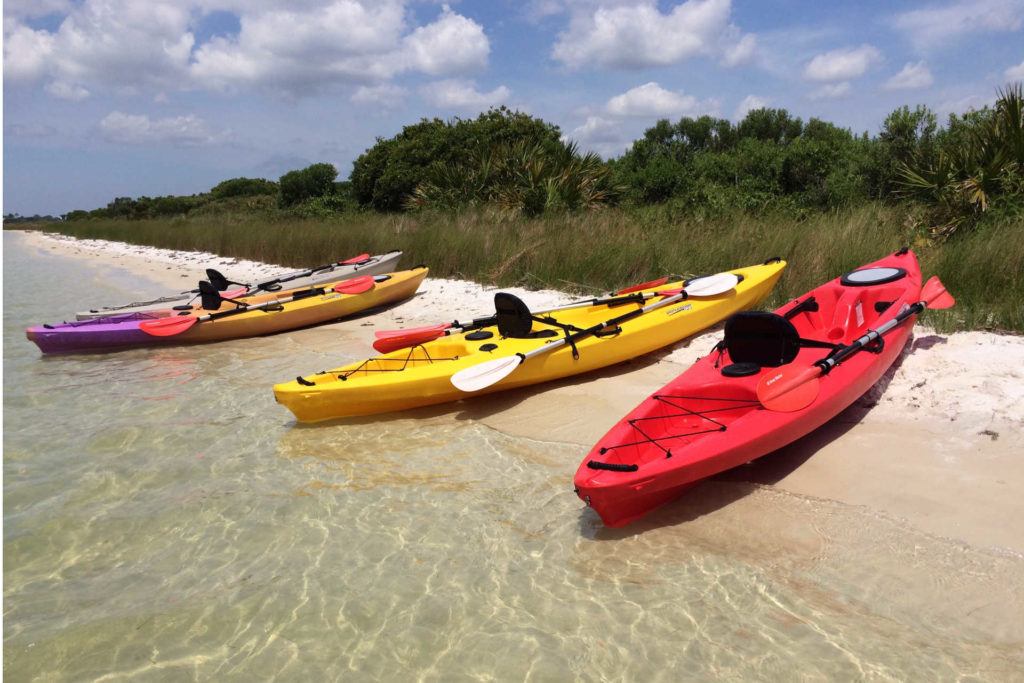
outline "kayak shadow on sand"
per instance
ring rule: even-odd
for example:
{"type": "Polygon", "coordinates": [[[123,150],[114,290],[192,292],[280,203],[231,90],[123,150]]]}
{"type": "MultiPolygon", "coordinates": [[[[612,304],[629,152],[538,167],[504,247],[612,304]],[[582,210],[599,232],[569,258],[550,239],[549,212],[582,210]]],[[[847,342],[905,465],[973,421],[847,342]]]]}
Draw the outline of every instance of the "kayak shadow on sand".
{"type": "Polygon", "coordinates": [[[929,335],[922,337],[912,337],[893,363],[876,383],[860,398],[833,419],[805,436],[775,451],[748,463],[697,482],[678,499],[655,510],[640,520],[620,529],[603,527],[595,512],[588,507],[581,511],[579,523],[581,535],[592,540],[619,540],[653,529],[686,523],[715,512],[750,494],[763,486],[771,486],[786,478],[827,445],[840,438],[860,423],[878,403],[905,360],[911,353],[927,350],[938,344],[947,344],[947,338],[939,335],[929,335]]]}
{"type": "Polygon", "coordinates": [[[458,411],[454,417],[458,420],[482,420],[505,411],[538,394],[567,387],[582,386],[604,379],[612,378],[648,368],[660,362],[672,352],[673,348],[653,352],[637,358],[581,374],[509,390],[474,397],[467,395],[472,401],[463,400],[456,404],[458,411]]]}

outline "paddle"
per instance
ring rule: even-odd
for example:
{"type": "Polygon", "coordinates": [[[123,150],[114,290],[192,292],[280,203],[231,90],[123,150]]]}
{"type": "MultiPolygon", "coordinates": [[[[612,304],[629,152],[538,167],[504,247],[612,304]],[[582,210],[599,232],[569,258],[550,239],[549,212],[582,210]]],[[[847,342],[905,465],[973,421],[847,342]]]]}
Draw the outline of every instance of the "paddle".
{"type": "MultiPolygon", "coordinates": [[[[206,270],[208,281],[219,291],[224,291],[229,285],[235,285],[250,290],[277,291],[281,289],[281,284],[297,279],[311,276],[321,271],[327,270],[346,265],[361,265],[371,260],[371,256],[367,252],[348,259],[290,273],[250,285],[229,280],[218,271],[211,268],[206,270]]],[[[198,289],[192,292],[197,293],[198,289]]]]}
{"type": "MultiPolygon", "coordinates": [[[[627,303],[639,300],[621,295],[631,294],[641,290],[657,287],[667,283],[670,279],[683,280],[682,276],[664,276],[655,280],[630,286],[609,294],[607,300],[601,297],[588,299],[560,306],[555,308],[536,311],[538,315],[566,309],[593,305],[627,303]],[[621,299],[614,299],[620,295],[621,299]]],[[[433,336],[425,337],[421,343],[435,339],[448,328],[457,327],[463,330],[495,324],[496,319],[494,315],[476,319],[468,324],[463,324],[456,321],[452,323],[442,323],[415,328],[408,328],[396,330],[383,330],[375,331],[374,335],[376,339],[409,335],[414,333],[423,334],[438,333],[433,336]]]]}
{"type": "Polygon", "coordinates": [[[731,273],[721,273],[695,280],[675,294],[650,305],[637,309],[567,336],[544,344],[530,351],[483,362],[455,373],[451,378],[451,383],[461,391],[469,393],[482,390],[495,384],[509,375],[530,358],[555,350],[567,344],[573,344],[577,341],[606,329],[615,327],[634,318],[693,296],[713,296],[722,294],[731,290],[738,284],[739,278],[731,273]]]}
{"type": "Polygon", "coordinates": [[[621,289],[614,293],[620,295],[627,294],[664,285],[669,281],[669,276],[663,276],[663,277],[650,281],[641,283],[621,289]]]}
{"type": "MultiPolygon", "coordinates": [[[[481,317],[468,323],[454,322],[404,330],[382,331],[375,333],[376,339],[373,343],[373,348],[382,354],[425,343],[441,337],[497,324],[496,316],[481,317]]],[[[640,303],[656,296],[669,296],[679,293],[682,289],[673,289],[658,292],[606,298],[595,298],[584,301],[575,302],[557,307],[534,312],[540,315],[589,306],[606,305],[612,306],[630,303],[640,303]]]]}
{"type": "MultiPolygon", "coordinates": [[[[147,334],[163,337],[174,336],[182,333],[199,323],[249,312],[269,309],[293,301],[324,294],[328,291],[320,287],[306,290],[301,290],[288,297],[214,313],[201,316],[190,315],[142,321],[138,327],[147,334]]],[[[351,295],[366,292],[373,288],[375,284],[374,277],[369,275],[338,282],[331,288],[334,292],[351,295]]]]}
{"type": "Polygon", "coordinates": [[[867,345],[926,308],[943,309],[952,307],[956,302],[936,275],[927,281],[921,292],[922,300],[910,306],[875,330],[871,330],[850,344],[841,348],[826,358],[808,367],[784,366],[764,375],[757,385],[757,398],[765,408],[779,412],[793,412],[809,406],[817,397],[820,390],[820,377],[827,374],[836,366],[849,357],[863,350],[867,345]]]}

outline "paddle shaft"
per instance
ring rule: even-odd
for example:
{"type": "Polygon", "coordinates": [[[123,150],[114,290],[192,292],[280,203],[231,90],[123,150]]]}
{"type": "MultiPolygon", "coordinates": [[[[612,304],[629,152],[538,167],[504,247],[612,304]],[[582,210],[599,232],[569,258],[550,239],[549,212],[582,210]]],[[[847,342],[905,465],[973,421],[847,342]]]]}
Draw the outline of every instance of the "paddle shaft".
{"type": "MultiPolygon", "coordinates": [[[[450,323],[436,325],[423,328],[415,328],[404,330],[384,331],[378,332],[379,338],[393,337],[433,332],[438,332],[438,336],[444,336],[468,331],[497,324],[497,316],[491,315],[473,319],[466,323],[462,323],[457,320],[450,323]],[[447,325],[446,329],[441,325],[447,325]]],[[[572,309],[598,305],[607,305],[611,306],[632,303],[640,303],[656,295],[631,294],[627,296],[620,296],[608,298],[595,298],[574,302],[556,307],[533,312],[537,315],[542,315],[572,309]]]]}
{"type": "MultiPolygon", "coordinates": [[[[453,322],[444,327],[440,325],[418,330],[409,330],[404,334],[399,331],[379,337],[374,343],[374,348],[380,352],[384,353],[434,340],[439,338],[463,333],[484,327],[492,326],[498,323],[495,315],[475,319],[468,323],[453,322]]],[[[629,303],[640,303],[657,295],[655,294],[633,294],[626,296],[614,297],[606,299],[597,298],[563,305],[555,308],[535,312],[539,315],[594,305],[617,305],[629,303]]]]}
{"type": "Polygon", "coordinates": [[[246,312],[261,310],[275,305],[282,304],[301,299],[325,294],[326,290],[322,288],[313,288],[298,292],[291,296],[261,303],[213,313],[202,316],[196,317],[196,323],[214,320],[246,312]]]}
{"type": "Polygon", "coordinates": [[[861,351],[869,344],[880,338],[885,334],[912,316],[916,315],[923,311],[928,304],[924,301],[919,301],[900,313],[892,319],[883,324],[876,329],[869,331],[856,340],[842,347],[834,353],[815,364],[822,370],[822,374],[826,374],[839,364],[849,357],[861,351]]]}
{"type": "Polygon", "coordinates": [[[659,308],[669,305],[687,298],[686,292],[681,292],[653,304],[637,309],[554,341],[537,348],[521,354],[523,360],[551,351],[567,344],[572,343],[610,327],[616,326],[659,308]]]}
{"type": "MultiPolygon", "coordinates": [[[[607,298],[595,298],[570,303],[555,307],[533,312],[537,315],[541,315],[590,306],[605,305],[610,306],[642,302],[655,295],[647,295],[638,294],[607,298]]],[[[476,319],[469,323],[461,326],[456,320],[451,329],[457,327],[464,331],[470,329],[491,326],[497,324],[497,316],[494,315],[476,319]]]]}
{"type": "Polygon", "coordinates": [[[343,265],[362,266],[378,258],[376,256],[372,256],[367,259],[358,263],[352,264],[347,264],[342,261],[331,263],[304,271],[295,272],[272,280],[256,284],[256,289],[264,289],[273,285],[288,282],[292,280],[313,275],[322,271],[334,269],[343,265]]]}

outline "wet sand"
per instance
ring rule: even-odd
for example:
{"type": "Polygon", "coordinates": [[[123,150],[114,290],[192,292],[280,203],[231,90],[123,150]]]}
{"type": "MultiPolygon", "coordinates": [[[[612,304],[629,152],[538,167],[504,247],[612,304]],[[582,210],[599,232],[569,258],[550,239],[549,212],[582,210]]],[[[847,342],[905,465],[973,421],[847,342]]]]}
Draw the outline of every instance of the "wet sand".
{"type": "MultiPolygon", "coordinates": [[[[1020,500],[1024,479],[1024,337],[975,332],[940,335],[920,324],[898,363],[871,392],[825,427],[781,451],[718,477],[730,481],[742,481],[816,499],[860,506],[929,534],[978,547],[1024,555],[1024,505],[1020,500]]],[[[710,350],[721,334],[717,328],[660,353],[597,373],[527,389],[494,395],[481,400],[411,411],[402,417],[425,420],[450,412],[508,436],[573,445],[582,453],[632,407],[710,350]]],[[[231,279],[244,280],[291,269],[209,255],[162,250],[100,241],[80,241],[62,236],[26,233],[23,239],[45,251],[87,259],[101,276],[113,266],[146,279],[143,293],[158,295],[194,286],[206,267],[216,267],[231,279]]],[[[495,289],[464,281],[429,278],[414,301],[371,316],[292,333],[328,367],[334,354],[368,355],[373,330],[432,323],[487,312],[495,289]]],[[[533,292],[512,289],[534,308],[540,308],[572,299],[569,294],[551,291],[533,292]]],[[[317,367],[302,367],[297,372],[316,371],[317,367]]]]}

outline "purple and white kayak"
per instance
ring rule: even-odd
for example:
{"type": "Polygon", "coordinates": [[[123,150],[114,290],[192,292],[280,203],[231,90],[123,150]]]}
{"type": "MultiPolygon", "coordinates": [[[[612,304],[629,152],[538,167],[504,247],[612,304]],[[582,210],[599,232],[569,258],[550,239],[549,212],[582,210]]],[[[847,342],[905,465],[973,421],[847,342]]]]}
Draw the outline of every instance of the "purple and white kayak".
{"type": "Polygon", "coordinates": [[[47,325],[38,325],[27,328],[25,335],[45,353],[64,353],[114,349],[124,347],[159,344],[165,340],[148,334],[139,328],[140,322],[161,317],[144,313],[129,313],[111,317],[47,325]]]}

